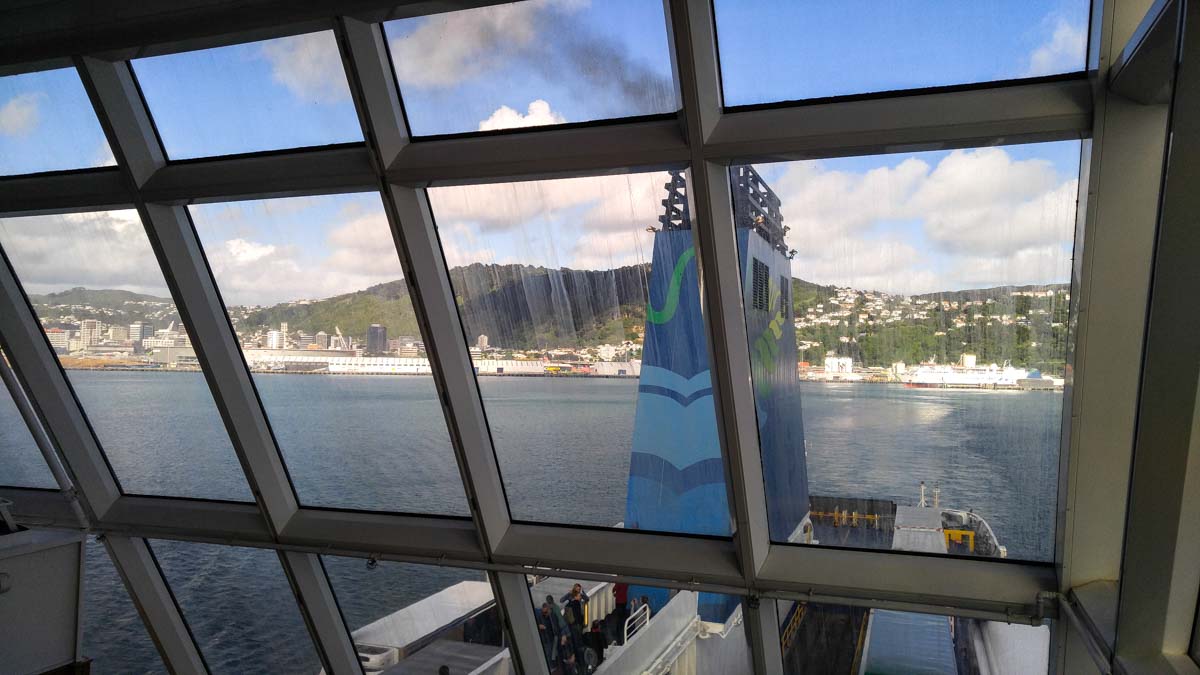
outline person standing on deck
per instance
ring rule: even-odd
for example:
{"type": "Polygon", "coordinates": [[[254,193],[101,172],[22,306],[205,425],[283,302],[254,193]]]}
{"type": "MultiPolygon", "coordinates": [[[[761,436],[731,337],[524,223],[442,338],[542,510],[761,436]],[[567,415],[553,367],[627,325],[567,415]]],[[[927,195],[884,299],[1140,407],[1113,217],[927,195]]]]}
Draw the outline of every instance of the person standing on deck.
{"type": "Polygon", "coordinates": [[[538,620],[539,635],[548,665],[553,669],[560,655],[561,647],[565,644],[566,636],[561,623],[562,619],[551,607],[550,603],[543,603],[538,620]]]}

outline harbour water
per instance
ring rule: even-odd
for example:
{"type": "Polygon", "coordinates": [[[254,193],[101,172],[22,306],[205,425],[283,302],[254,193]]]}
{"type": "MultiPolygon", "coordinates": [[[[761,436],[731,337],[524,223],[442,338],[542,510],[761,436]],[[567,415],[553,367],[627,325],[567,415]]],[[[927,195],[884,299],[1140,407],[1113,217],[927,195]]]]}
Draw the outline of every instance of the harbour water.
{"type": "MultiPolygon", "coordinates": [[[[919,481],[940,486],[942,504],[983,513],[1012,558],[1045,561],[1052,559],[1062,392],[907,389],[894,385],[803,383],[802,388],[811,494],[871,497],[915,503],[919,481]]],[[[430,377],[400,377],[255,375],[255,381],[302,502],[306,505],[461,515],[467,510],[448,436],[430,377]]],[[[638,381],[632,379],[512,378],[481,378],[481,389],[514,519],[607,526],[622,520],[638,381]]],[[[126,491],[243,500],[250,494],[201,374],[70,371],[70,379],[126,491]]],[[[213,672],[316,672],[319,667],[275,556],[267,551],[156,541],[151,544],[213,672]]],[[[100,545],[90,543],[85,647],[99,673],[161,672],[152,646],[100,545]]],[[[385,563],[369,571],[364,561],[324,558],[341,608],[354,629],[462,579],[482,579],[478,572],[385,563]]],[[[3,460],[9,468],[0,483],[34,484],[40,455],[23,451],[3,460]]],[[[21,423],[9,407],[0,407],[0,431],[21,423]]]]}

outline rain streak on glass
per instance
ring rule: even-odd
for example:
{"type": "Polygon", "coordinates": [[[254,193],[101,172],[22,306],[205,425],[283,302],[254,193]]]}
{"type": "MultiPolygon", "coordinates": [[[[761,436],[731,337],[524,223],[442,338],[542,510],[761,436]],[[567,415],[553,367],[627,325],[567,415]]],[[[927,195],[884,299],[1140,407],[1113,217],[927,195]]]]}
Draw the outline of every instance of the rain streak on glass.
{"type": "Polygon", "coordinates": [[[387,22],[384,26],[406,113],[413,135],[432,135],[529,127],[673,112],[678,108],[662,3],[639,0],[611,0],[604,2],[530,0],[387,22]]]}
{"type": "Polygon", "coordinates": [[[128,210],[0,219],[0,243],[9,258],[50,343],[125,493],[252,501],[244,475],[199,365],[190,335],[177,310],[137,213],[128,210]]]}
{"type": "Polygon", "coordinates": [[[1070,324],[1070,286],[1078,186],[1079,142],[1053,143],[732,167],[730,176],[771,536],[774,541],[1045,561],[1053,557],[1060,433],[1070,324]]]}
{"type": "Polygon", "coordinates": [[[660,172],[431,189],[429,194],[479,382],[511,511],[515,519],[724,536],[731,533],[720,444],[717,438],[704,318],[701,311],[693,233],[682,190],[687,173],[660,172]]]}

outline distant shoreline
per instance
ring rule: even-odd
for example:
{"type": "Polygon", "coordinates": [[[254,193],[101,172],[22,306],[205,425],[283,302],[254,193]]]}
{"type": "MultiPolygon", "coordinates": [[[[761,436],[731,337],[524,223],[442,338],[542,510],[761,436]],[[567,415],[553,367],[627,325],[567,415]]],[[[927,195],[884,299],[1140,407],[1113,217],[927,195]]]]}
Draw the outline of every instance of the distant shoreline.
{"type": "MultiPolygon", "coordinates": [[[[530,373],[511,373],[477,372],[476,377],[516,378],[595,379],[607,379],[638,380],[640,375],[530,373]]],[[[368,377],[432,377],[432,373],[383,373],[312,371],[288,371],[257,369],[251,368],[251,374],[368,377]]],[[[152,368],[128,366],[80,367],[63,365],[64,370],[106,372],[181,373],[204,373],[200,368],[177,367],[173,368],[152,368]]],[[[923,387],[917,388],[935,391],[1044,391],[1062,393],[1062,387],[1041,388],[963,386],[951,387],[923,387]]],[[[852,381],[846,380],[838,381],[812,380],[800,378],[800,383],[818,385],[876,385],[905,387],[908,383],[864,380],[852,381]]]]}

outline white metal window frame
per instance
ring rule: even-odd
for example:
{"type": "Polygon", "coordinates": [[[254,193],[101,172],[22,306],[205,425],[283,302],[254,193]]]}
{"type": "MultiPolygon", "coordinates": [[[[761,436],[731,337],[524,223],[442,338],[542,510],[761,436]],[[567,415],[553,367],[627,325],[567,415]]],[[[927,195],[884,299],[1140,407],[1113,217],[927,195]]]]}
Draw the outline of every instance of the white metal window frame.
{"type": "MultiPolygon", "coordinates": [[[[165,659],[182,673],[200,657],[141,538],[160,537],[276,548],[329,672],[359,672],[350,638],[316,555],[325,553],[487,569],[524,672],[545,672],[521,574],[533,570],[717,591],[757,598],[791,598],[1029,621],[1058,615],[1052,595],[1092,581],[1119,578],[1122,550],[1112,524],[1123,522],[1153,240],[1162,147],[1165,104],[1137,104],[1108,92],[1109,71],[1153,3],[1148,0],[1094,0],[1088,74],[825,101],[723,110],[711,0],[664,0],[681,110],[679,115],[423,140],[410,138],[379,21],[496,2],[362,2],[311,2],[244,13],[194,10],[209,21],[146,19],[167,42],[144,46],[133,27],[103,26],[83,40],[11,41],[0,52],[2,74],[72,64],[81,75],[119,165],[113,168],[0,178],[0,216],[137,207],[177,304],[192,331],[201,363],[257,502],[247,504],[123,494],[6,261],[0,264],[0,334],[50,442],[57,448],[92,531],[106,534],[115,561],[148,621],[164,621],[175,643],[158,641],[165,659]],[[726,168],[733,162],[798,159],[1069,139],[1084,139],[1073,296],[1076,307],[1075,378],[1066,400],[1055,565],[772,544],[769,537],[726,168]],[[736,532],[728,539],[513,522],[501,487],[499,470],[425,187],[658,169],[688,167],[722,450],[736,532]],[[471,510],[472,519],[306,508],[299,504],[185,207],[192,203],[375,190],[382,195],[431,361],[471,510]],[[321,30],[335,31],[366,143],[167,162],[126,59],[321,30]]],[[[36,526],[78,528],[68,497],[37,490],[2,488],[23,521],[36,526]]],[[[766,610],[746,612],[757,672],[781,672],[777,627],[766,610]]],[[[1058,667],[1064,664],[1064,630],[1058,622],[1058,667]]]]}

